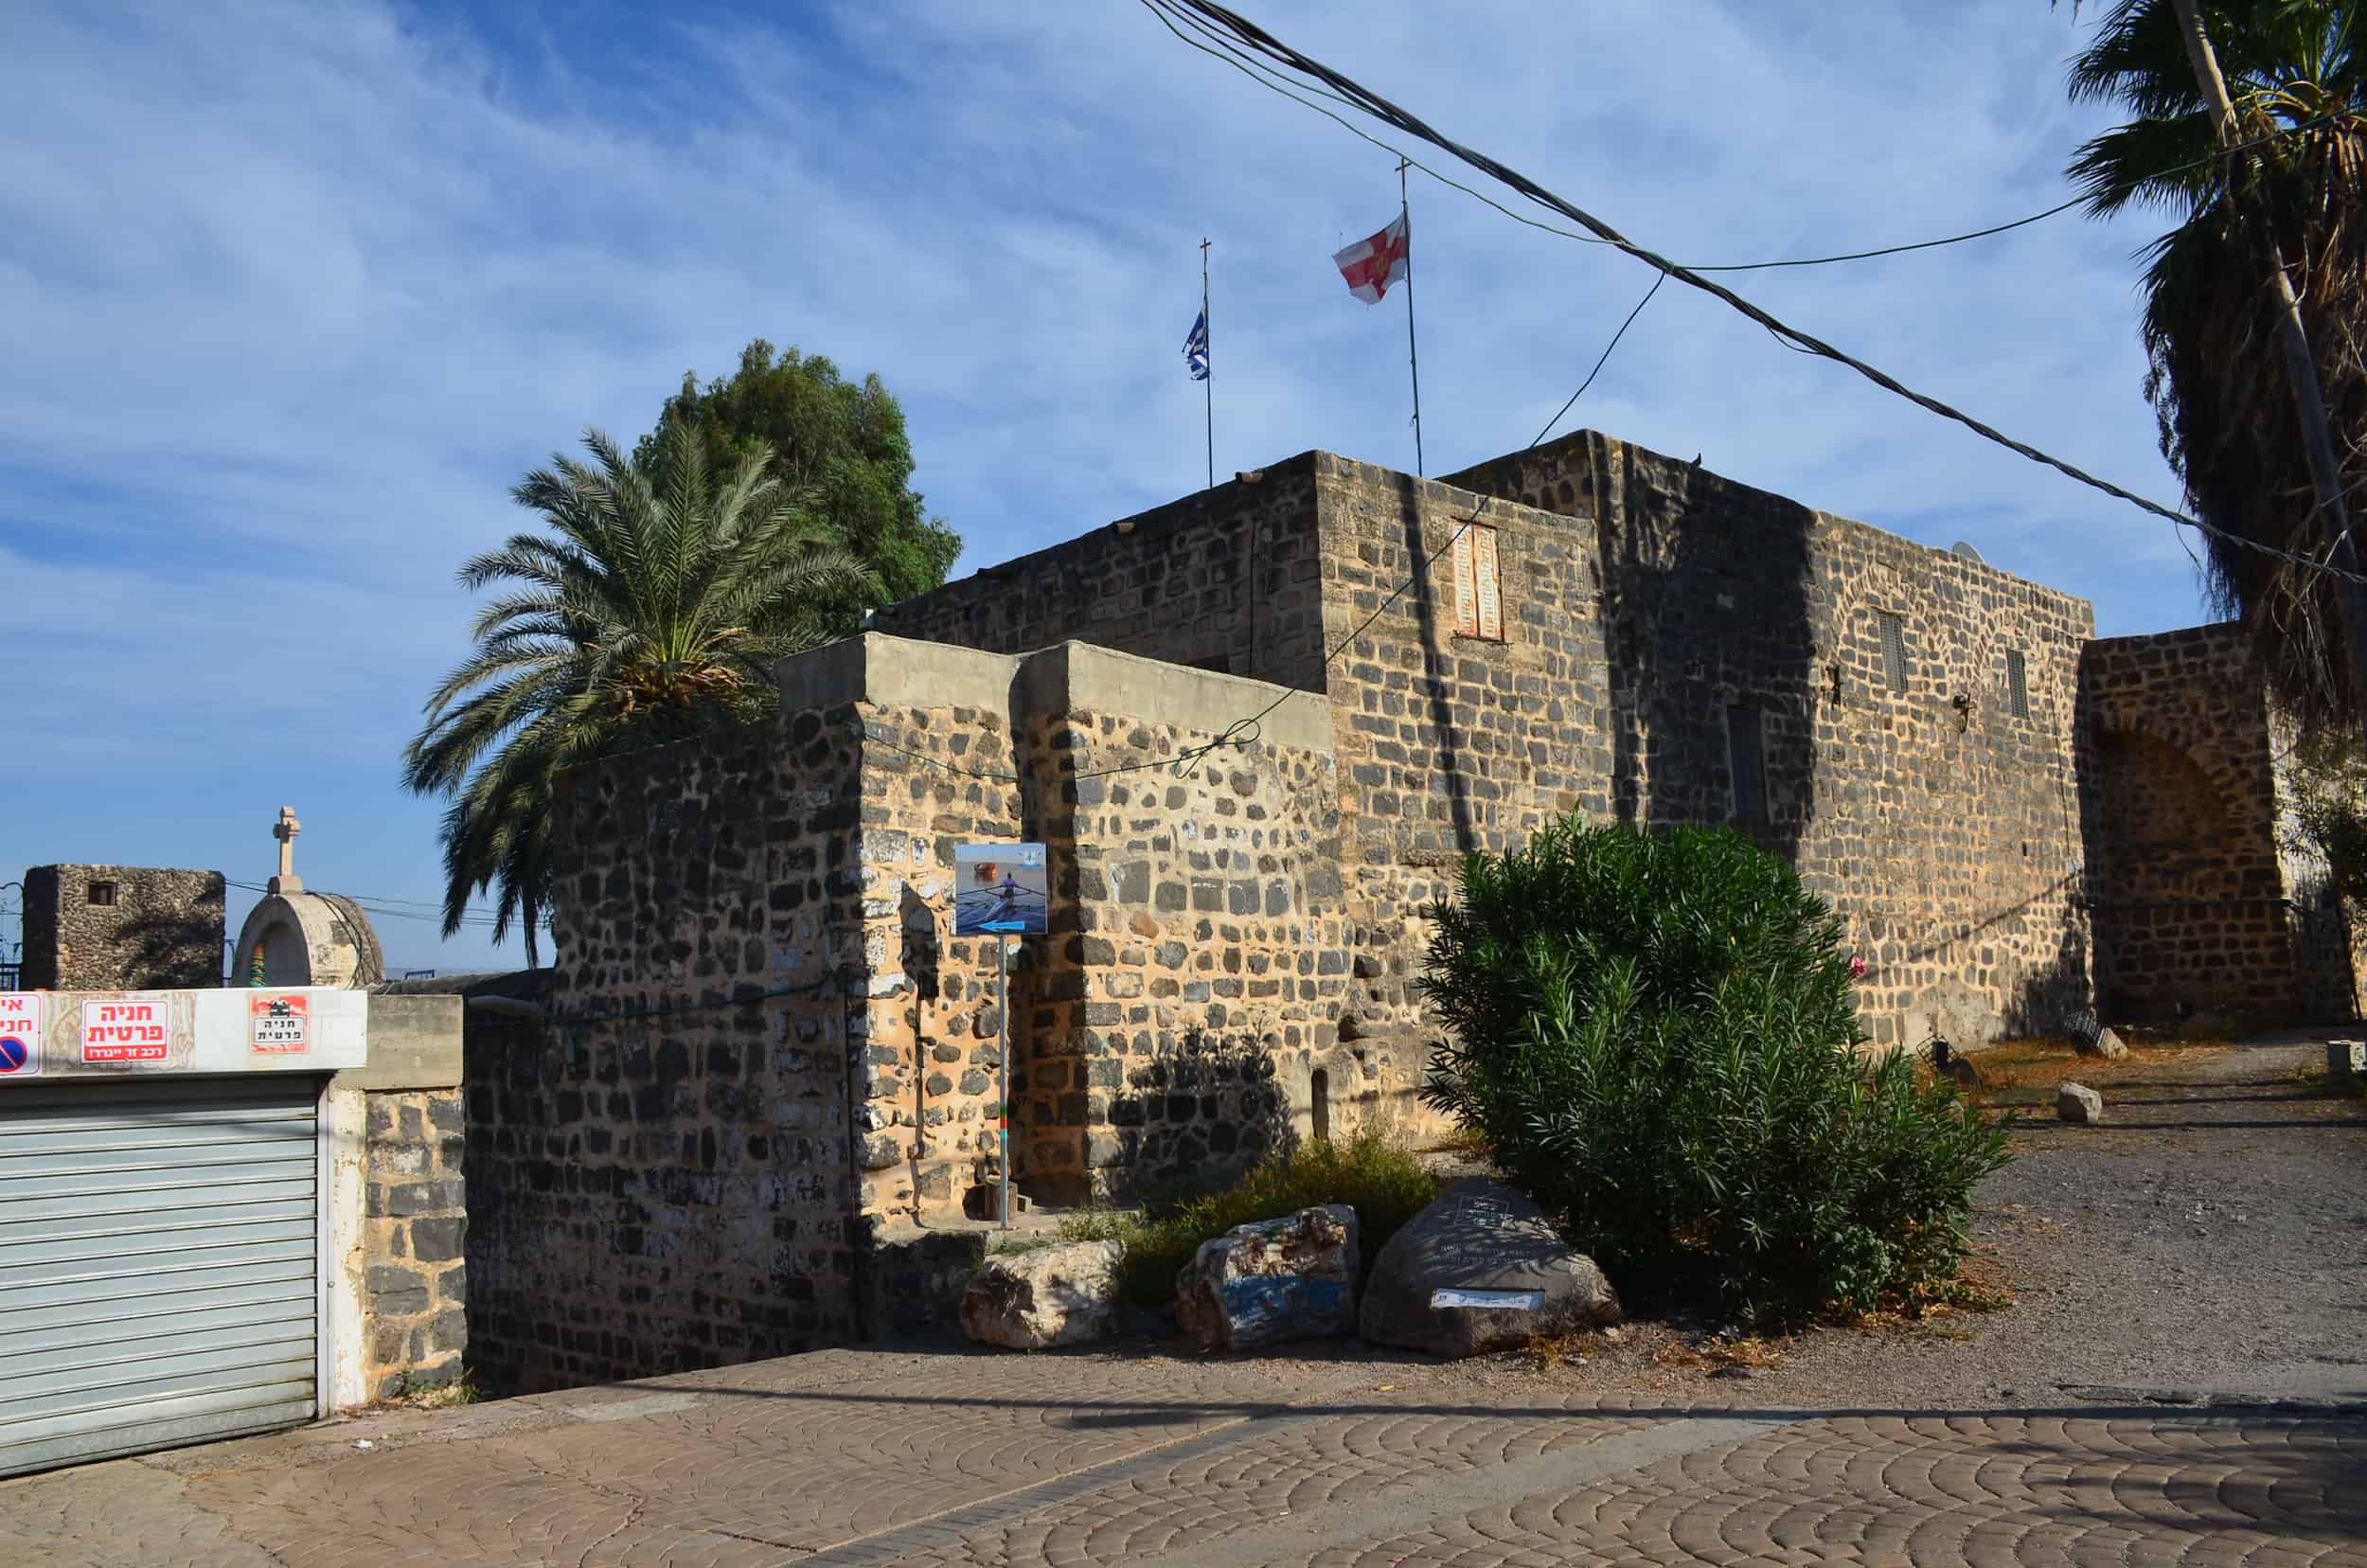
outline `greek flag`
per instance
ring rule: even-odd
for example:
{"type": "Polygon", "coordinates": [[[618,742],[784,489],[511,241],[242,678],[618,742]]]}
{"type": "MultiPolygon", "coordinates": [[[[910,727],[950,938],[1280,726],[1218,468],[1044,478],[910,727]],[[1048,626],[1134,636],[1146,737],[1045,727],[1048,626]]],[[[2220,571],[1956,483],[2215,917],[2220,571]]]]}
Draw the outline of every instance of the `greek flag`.
{"type": "Polygon", "coordinates": [[[1204,308],[1195,322],[1183,347],[1190,378],[1196,381],[1207,381],[1210,374],[1209,351],[1210,347],[1206,312],[1204,308]]]}

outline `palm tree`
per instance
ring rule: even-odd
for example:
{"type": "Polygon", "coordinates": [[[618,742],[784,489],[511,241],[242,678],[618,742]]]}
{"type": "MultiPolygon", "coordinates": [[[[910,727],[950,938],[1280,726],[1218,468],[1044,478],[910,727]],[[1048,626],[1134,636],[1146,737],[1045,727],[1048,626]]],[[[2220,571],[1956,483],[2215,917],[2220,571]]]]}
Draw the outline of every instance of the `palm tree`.
{"type": "MultiPolygon", "coordinates": [[[[2279,250],[2290,265],[2349,490],[2367,467],[2367,0],[2205,0],[2202,10],[2246,142],[2273,139],[2221,159],[2214,116],[2194,76],[2173,0],[2113,0],[2069,74],[2073,99],[2117,103],[2137,117],[2085,143],[2068,168],[2096,216],[2138,204],[2166,211],[2178,224],[2146,250],[2142,332],[2150,366],[2145,389],[2157,413],[2162,449],[2181,479],[2195,515],[2245,540],[2322,560],[2327,552],[2290,388],[2276,339],[2277,306],[2266,280],[2279,250]]],[[[2278,703],[2306,726],[2348,722],[2358,710],[2331,579],[2206,535],[2205,578],[2215,606],[2248,621],[2278,703]]]]}
{"type": "Polygon", "coordinates": [[[537,929],[552,904],[550,807],[557,775],[596,757],[768,715],[776,701],[768,665],[826,639],[823,607],[837,597],[872,588],[870,575],[807,509],[811,492],[789,489],[771,472],[771,453],[757,446],[712,481],[703,439],[692,427],[670,424],[642,466],[629,460],[604,433],[587,431],[588,466],[560,454],[511,490],[516,502],[541,514],[547,532],[520,534],[464,563],[458,580],[471,591],[516,583],[483,607],[471,632],[477,648],[430,696],[423,727],[405,751],[405,787],[451,799],[441,830],[446,864],[445,935],[456,933],[472,894],[497,888],[494,939],[521,925],[530,965],[539,962],[537,929]]]}

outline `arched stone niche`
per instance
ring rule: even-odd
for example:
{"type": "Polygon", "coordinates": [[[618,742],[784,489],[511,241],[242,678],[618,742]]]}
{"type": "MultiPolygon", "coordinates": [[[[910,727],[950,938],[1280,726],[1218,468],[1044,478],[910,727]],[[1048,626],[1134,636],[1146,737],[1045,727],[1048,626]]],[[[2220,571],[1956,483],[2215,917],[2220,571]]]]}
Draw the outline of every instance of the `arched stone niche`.
{"type": "Polygon", "coordinates": [[[382,983],[385,977],[381,945],[367,916],[350,900],[339,895],[297,891],[270,895],[256,905],[241,927],[233,973],[234,985],[358,988],[382,983]],[[258,950],[262,965],[259,982],[255,972],[258,950]]]}

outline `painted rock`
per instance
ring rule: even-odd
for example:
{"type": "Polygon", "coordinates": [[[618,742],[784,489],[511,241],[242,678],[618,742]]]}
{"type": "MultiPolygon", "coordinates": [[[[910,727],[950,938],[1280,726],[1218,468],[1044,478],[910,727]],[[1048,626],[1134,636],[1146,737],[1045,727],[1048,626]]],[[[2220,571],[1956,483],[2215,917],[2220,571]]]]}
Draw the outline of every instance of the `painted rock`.
{"type": "Polygon", "coordinates": [[[1178,1321],[1185,1334],[1204,1346],[1241,1349],[1285,1341],[1346,1333],[1356,1325],[1356,1288],[1360,1268],[1357,1216],[1351,1206],[1337,1204],[1305,1209],[1279,1219],[1240,1225],[1204,1243],[1178,1276],[1178,1321]]]}

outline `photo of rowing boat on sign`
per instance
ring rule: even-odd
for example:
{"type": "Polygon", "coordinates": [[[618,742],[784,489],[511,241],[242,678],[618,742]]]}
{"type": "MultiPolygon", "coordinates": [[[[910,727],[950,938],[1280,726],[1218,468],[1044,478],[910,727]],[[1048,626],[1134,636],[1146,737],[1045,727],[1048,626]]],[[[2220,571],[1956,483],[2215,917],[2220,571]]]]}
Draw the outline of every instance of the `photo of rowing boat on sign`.
{"type": "Polygon", "coordinates": [[[1040,935],[1044,932],[1048,900],[1048,864],[1043,846],[1033,844],[956,845],[955,935],[1040,935]]]}

